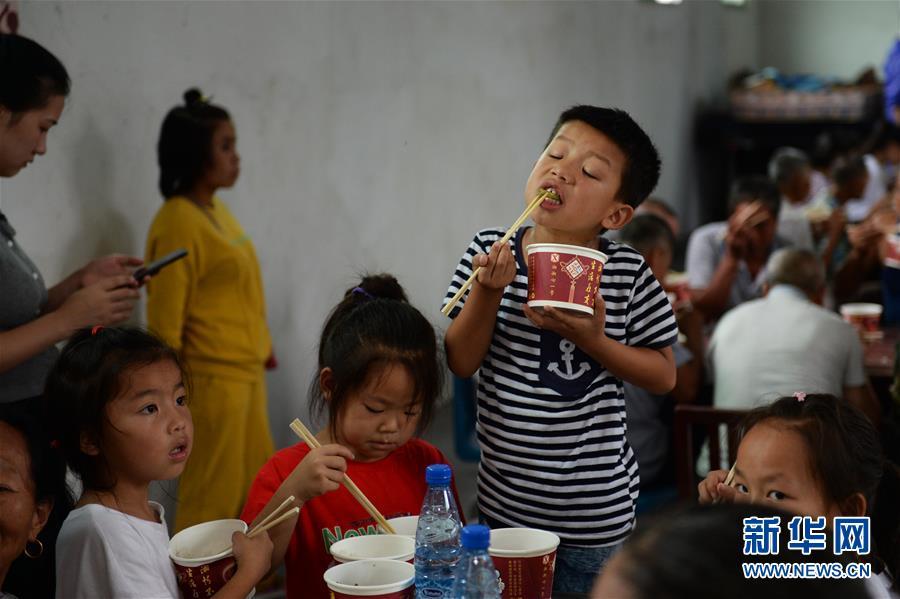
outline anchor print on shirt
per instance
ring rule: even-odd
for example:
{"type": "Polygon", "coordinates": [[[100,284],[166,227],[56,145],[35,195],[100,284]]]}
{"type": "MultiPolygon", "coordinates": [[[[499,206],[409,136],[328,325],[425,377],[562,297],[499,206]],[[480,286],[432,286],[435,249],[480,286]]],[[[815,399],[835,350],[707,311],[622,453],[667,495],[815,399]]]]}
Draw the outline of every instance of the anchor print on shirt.
{"type": "Polygon", "coordinates": [[[542,384],[564,396],[575,397],[581,396],[589,384],[595,379],[600,367],[572,342],[550,331],[541,330],[541,366],[539,370],[539,378],[542,384]]]}
{"type": "Polygon", "coordinates": [[[558,346],[562,352],[562,360],[566,365],[566,372],[560,370],[558,362],[551,362],[547,367],[550,371],[567,380],[572,381],[577,379],[590,370],[590,363],[581,361],[578,372],[573,372],[572,364],[574,357],[575,344],[567,339],[563,339],[558,346]]]}

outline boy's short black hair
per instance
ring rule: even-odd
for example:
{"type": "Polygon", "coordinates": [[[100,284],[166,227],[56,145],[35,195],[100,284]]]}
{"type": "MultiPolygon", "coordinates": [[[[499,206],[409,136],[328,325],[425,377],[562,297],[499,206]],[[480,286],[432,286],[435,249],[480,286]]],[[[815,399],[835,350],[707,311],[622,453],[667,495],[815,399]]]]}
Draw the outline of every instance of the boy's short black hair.
{"type": "Polygon", "coordinates": [[[764,205],[775,218],[779,215],[781,201],[780,192],[775,184],[765,176],[756,175],[740,178],[733,184],[729,201],[729,214],[733,213],[740,204],[748,202],[758,201],[764,205]]]}
{"type": "Polygon", "coordinates": [[[657,185],[660,173],[661,163],[658,152],[646,132],[624,110],[586,105],[577,105],[566,110],[560,115],[554,128],[544,147],[547,147],[564,124],[571,121],[581,121],[603,134],[619,147],[627,159],[621,175],[620,188],[616,195],[618,199],[635,208],[647,198],[657,185]]]}
{"type": "Polygon", "coordinates": [[[675,237],[669,225],[660,217],[655,214],[643,213],[634,215],[631,221],[621,229],[619,238],[621,242],[625,243],[642,253],[649,252],[661,245],[665,245],[670,251],[674,251],[675,243],[675,237]]]}

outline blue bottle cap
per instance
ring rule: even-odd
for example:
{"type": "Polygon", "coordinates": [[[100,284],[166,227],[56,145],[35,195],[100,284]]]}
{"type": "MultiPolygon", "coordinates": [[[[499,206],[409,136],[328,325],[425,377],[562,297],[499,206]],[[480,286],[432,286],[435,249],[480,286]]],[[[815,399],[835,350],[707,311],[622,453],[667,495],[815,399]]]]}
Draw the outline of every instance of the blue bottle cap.
{"type": "Polygon", "coordinates": [[[490,530],[488,526],[475,524],[465,526],[462,531],[461,536],[461,543],[463,548],[479,550],[488,548],[490,539],[490,530]]]}
{"type": "Polygon", "coordinates": [[[452,478],[452,471],[449,465],[445,464],[434,464],[426,467],[425,474],[426,483],[429,485],[449,485],[452,478]]]}

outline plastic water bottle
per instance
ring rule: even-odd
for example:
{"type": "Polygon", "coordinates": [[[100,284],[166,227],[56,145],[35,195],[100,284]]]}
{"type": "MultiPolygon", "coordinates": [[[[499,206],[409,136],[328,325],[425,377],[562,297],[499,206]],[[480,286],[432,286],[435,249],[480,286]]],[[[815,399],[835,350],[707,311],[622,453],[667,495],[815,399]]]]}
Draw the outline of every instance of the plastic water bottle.
{"type": "Polygon", "coordinates": [[[461,535],[462,552],[455,570],[455,578],[452,595],[453,599],[500,599],[501,595],[499,580],[499,575],[488,552],[490,536],[490,529],[483,525],[470,525],[463,528],[461,535]]]}
{"type": "Polygon", "coordinates": [[[451,468],[445,464],[437,464],[426,467],[425,477],[428,487],[420,515],[416,532],[415,567],[416,599],[450,599],[454,580],[454,568],[458,560],[460,551],[460,521],[459,512],[450,485],[452,478],[451,468]]]}

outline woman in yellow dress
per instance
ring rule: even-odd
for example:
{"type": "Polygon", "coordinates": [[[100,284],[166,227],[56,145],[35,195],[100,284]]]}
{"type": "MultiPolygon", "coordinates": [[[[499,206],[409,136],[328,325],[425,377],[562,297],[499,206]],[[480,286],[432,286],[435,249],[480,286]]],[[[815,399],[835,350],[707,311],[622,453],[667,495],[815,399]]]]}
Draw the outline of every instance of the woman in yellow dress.
{"type": "Polygon", "coordinates": [[[182,247],[189,255],[165,268],[148,283],[147,325],[180,353],[191,373],[193,382],[189,400],[196,431],[192,457],[180,478],[175,523],[176,530],[213,519],[238,517],[250,482],[274,451],[267,414],[265,368],[275,363],[265,315],[265,302],[259,265],[253,245],[224,203],[214,195],[218,189],[233,187],[239,173],[240,158],[236,150],[235,128],[226,109],[208,102],[197,89],[184,93],[185,104],[169,111],[163,123],[157,150],[160,169],[160,190],[165,200],[149,229],[145,259],[150,262],[182,247]]]}

